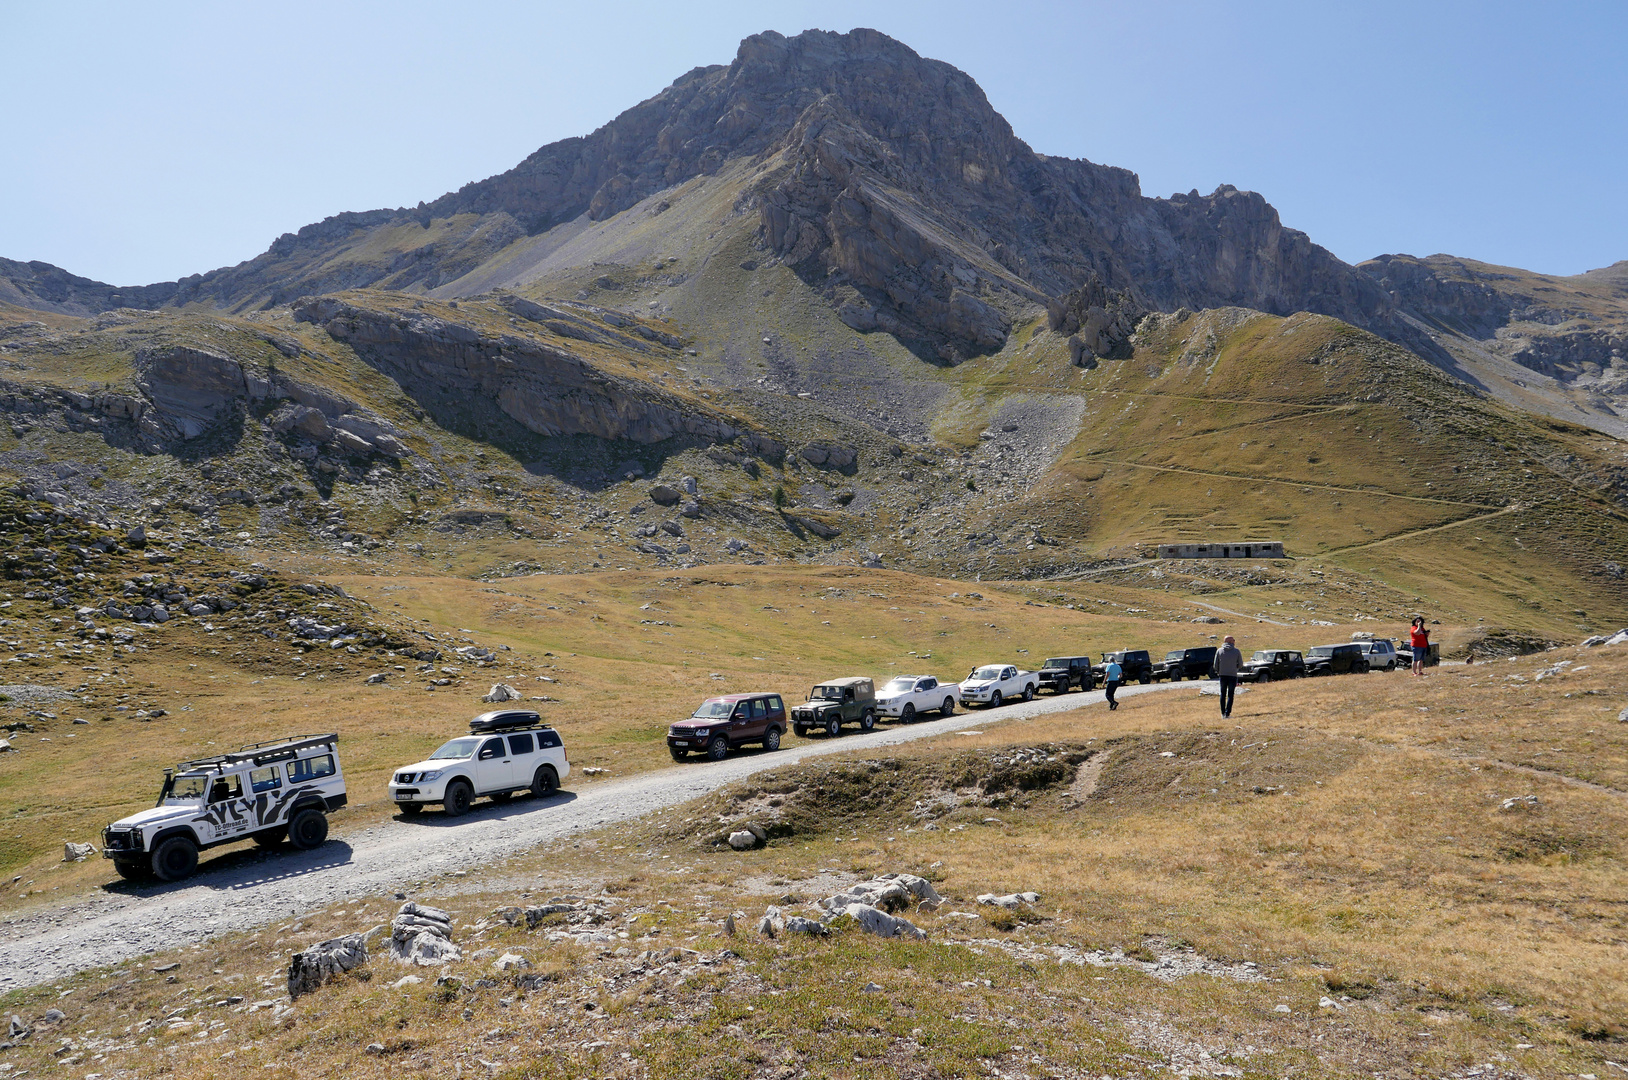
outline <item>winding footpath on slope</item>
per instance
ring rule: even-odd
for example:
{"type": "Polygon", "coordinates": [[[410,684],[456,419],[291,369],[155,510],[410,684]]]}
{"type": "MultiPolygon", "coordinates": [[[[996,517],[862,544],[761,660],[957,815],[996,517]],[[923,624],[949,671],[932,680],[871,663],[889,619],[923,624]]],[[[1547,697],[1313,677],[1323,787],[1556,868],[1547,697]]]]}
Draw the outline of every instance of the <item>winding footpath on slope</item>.
{"type": "MultiPolygon", "coordinates": [[[[719,762],[675,766],[555,796],[545,805],[526,797],[503,805],[482,803],[468,816],[453,820],[433,812],[413,819],[397,818],[330,841],[317,850],[302,853],[286,847],[266,854],[246,845],[206,863],[198,875],[174,886],[116,884],[99,895],[0,922],[0,991],[39,984],[91,967],[120,963],[151,952],[206,941],[213,936],[295,918],[333,904],[389,892],[408,892],[411,883],[501,860],[545,843],[675,806],[762,771],[833,753],[865,753],[937,735],[1078,709],[1105,701],[1102,691],[1053,696],[906,726],[879,728],[867,735],[789,743],[776,753],[746,752],[719,762]]],[[[1123,687],[1121,697],[1193,687],[1189,682],[1123,687]]]]}

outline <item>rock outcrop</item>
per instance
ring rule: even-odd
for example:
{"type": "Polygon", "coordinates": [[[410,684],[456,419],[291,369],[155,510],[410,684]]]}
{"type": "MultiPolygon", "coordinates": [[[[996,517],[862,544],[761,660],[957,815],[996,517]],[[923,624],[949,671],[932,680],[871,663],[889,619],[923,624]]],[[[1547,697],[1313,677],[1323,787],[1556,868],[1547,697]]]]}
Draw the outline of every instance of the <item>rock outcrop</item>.
{"type": "Polygon", "coordinates": [[[410,315],[367,308],[332,296],[297,303],[295,318],[322,326],[330,336],[351,346],[362,358],[395,381],[449,430],[467,431],[499,416],[544,436],[581,434],[653,444],[680,435],[727,443],[741,433],[720,414],[705,410],[646,384],[611,376],[568,351],[518,335],[489,336],[472,327],[416,311],[410,315]]]}

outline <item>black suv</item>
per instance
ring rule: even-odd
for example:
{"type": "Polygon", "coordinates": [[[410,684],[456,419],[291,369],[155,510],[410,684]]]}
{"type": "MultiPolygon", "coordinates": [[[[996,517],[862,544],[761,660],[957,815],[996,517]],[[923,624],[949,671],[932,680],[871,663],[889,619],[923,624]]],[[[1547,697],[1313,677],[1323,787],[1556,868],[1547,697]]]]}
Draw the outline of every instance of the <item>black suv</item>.
{"type": "Polygon", "coordinates": [[[1300,652],[1292,650],[1257,650],[1241,667],[1239,675],[1240,681],[1267,683],[1277,680],[1306,677],[1307,666],[1300,652]]]}
{"type": "Polygon", "coordinates": [[[1122,680],[1127,683],[1133,681],[1146,684],[1152,681],[1153,665],[1149,653],[1145,650],[1123,650],[1115,652],[1104,653],[1102,662],[1094,665],[1091,670],[1094,680],[1105,681],[1105,672],[1107,664],[1111,661],[1119,664],[1122,670],[1122,680]]]}
{"type": "Polygon", "coordinates": [[[1089,656],[1070,657],[1054,657],[1046,659],[1042,668],[1037,674],[1037,681],[1040,686],[1059,694],[1068,692],[1075,684],[1083,691],[1090,691],[1098,681],[1093,672],[1092,662],[1089,656]]]}
{"type": "Polygon", "coordinates": [[[1154,682],[1169,678],[1172,682],[1185,679],[1204,679],[1210,677],[1217,651],[1215,646],[1170,651],[1165,658],[1153,665],[1151,677],[1154,682]]]}
{"type": "Polygon", "coordinates": [[[1315,646],[1304,655],[1307,675],[1314,676],[1353,673],[1367,673],[1370,665],[1362,645],[1355,643],[1315,646]]]}

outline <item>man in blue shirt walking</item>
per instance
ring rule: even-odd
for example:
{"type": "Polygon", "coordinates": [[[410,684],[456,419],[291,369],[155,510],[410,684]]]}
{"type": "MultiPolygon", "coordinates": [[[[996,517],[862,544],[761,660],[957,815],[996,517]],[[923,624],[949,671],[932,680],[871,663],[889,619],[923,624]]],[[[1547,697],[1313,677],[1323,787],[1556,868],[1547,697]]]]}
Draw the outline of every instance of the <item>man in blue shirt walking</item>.
{"type": "Polygon", "coordinates": [[[1111,711],[1117,709],[1115,694],[1123,680],[1123,673],[1120,663],[1110,658],[1104,670],[1106,698],[1111,711]]]}

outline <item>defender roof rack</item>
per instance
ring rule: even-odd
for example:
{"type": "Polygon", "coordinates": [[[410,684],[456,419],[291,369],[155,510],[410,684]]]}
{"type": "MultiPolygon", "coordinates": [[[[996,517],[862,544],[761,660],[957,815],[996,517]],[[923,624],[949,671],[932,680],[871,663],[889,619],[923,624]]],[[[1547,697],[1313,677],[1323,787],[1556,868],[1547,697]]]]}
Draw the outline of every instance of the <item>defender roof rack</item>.
{"type": "Polygon", "coordinates": [[[295,758],[300,750],[337,743],[338,737],[337,732],[300,736],[249,744],[236,751],[180,763],[176,770],[181,772],[198,769],[221,768],[248,762],[258,765],[295,758]]]}

